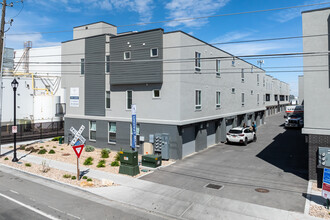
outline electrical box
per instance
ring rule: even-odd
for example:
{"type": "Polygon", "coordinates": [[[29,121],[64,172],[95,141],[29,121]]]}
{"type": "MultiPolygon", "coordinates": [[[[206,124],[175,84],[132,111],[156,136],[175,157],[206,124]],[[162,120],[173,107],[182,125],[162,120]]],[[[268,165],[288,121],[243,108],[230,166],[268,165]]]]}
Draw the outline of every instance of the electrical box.
{"type": "Polygon", "coordinates": [[[162,157],[158,155],[143,155],[142,158],[142,166],[150,167],[155,168],[161,166],[162,162],[162,157]]]}
{"type": "Polygon", "coordinates": [[[163,133],[164,134],[157,133],[156,135],[155,133],[154,150],[155,154],[161,154],[162,158],[163,159],[168,160],[169,158],[169,149],[170,147],[169,134],[163,133]]]}
{"type": "Polygon", "coordinates": [[[138,152],[136,151],[120,151],[120,163],[122,164],[131,165],[133,166],[138,165],[138,152]]]}
{"type": "Polygon", "coordinates": [[[318,165],[321,166],[326,167],[330,167],[330,148],[323,147],[319,147],[318,152],[318,165]]]}
{"type": "Polygon", "coordinates": [[[154,136],[155,135],[151,134],[149,136],[149,143],[152,143],[153,145],[154,141],[154,136]]]}

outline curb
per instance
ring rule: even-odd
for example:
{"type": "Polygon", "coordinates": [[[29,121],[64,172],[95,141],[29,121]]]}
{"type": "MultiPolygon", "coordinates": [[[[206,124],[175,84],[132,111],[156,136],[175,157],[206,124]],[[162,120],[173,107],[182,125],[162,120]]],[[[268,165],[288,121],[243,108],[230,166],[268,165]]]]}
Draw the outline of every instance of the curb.
{"type": "Polygon", "coordinates": [[[307,193],[305,205],[304,214],[309,216],[309,213],[311,201],[311,197],[312,185],[313,183],[310,179],[308,183],[307,193]]]}

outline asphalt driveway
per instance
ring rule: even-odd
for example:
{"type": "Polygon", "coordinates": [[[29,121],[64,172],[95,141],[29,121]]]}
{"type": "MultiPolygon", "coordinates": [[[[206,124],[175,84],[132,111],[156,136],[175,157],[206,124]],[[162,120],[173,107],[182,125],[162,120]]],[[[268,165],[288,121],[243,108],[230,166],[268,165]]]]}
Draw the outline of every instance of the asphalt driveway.
{"type": "Polygon", "coordinates": [[[221,197],[292,211],[303,212],[305,203],[305,195],[307,188],[308,149],[300,130],[286,130],[283,126],[284,119],[282,113],[266,118],[266,124],[259,127],[257,132],[258,138],[257,142],[251,143],[246,146],[219,144],[196,154],[179,161],[168,167],[160,169],[151,174],[145,176],[141,179],[198,192],[210,194],[221,197]],[[220,189],[214,189],[205,187],[209,183],[224,186],[220,189]],[[258,188],[269,190],[269,192],[263,193],[255,191],[258,188]]]}

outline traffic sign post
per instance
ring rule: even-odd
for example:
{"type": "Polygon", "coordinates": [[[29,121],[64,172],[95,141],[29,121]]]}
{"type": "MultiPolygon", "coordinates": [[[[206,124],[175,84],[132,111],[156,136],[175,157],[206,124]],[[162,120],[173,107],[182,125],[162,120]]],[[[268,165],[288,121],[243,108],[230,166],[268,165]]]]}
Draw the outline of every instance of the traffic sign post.
{"type": "Polygon", "coordinates": [[[80,177],[79,160],[79,158],[82,152],[85,145],[83,144],[87,141],[86,140],[82,135],[82,133],[85,128],[86,127],[82,125],[78,131],[75,128],[71,127],[70,130],[74,135],[74,137],[71,141],[70,143],[73,149],[77,156],[77,179],[79,182],[80,177]]]}
{"type": "Polygon", "coordinates": [[[330,193],[330,169],[326,168],[324,168],[323,176],[322,191],[322,197],[326,199],[327,199],[327,207],[329,210],[329,205],[330,201],[329,203],[330,193]]]}
{"type": "Polygon", "coordinates": [[[135,150],[136,146],[136,105],[131,105],[132,117],[132,149],[135,150]]]}

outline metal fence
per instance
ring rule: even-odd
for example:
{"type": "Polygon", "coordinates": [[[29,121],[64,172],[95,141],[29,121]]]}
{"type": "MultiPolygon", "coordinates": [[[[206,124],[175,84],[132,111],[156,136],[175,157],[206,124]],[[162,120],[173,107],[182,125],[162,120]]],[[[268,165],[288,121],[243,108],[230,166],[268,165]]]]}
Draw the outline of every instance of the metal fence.
{"type": "MultiPolygon", "coordinates": [[[[33,140],[39,139],[50,138],[58,136],[63,136],[64,134],[64,121],[60,121],[56,122],[35,123],[31,124],[23,124],[17,125],[17,132],[16,139],[17,137],[17,142],[33,140]]],[[[12,132],[12,126],[14,125],[8,125],[4,126],[1,126],[1,136],[0,143],[3,144],[13,143],[14,136],[12,132]]]]}

